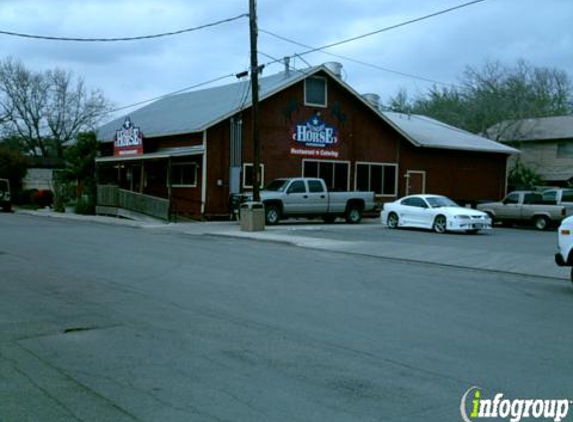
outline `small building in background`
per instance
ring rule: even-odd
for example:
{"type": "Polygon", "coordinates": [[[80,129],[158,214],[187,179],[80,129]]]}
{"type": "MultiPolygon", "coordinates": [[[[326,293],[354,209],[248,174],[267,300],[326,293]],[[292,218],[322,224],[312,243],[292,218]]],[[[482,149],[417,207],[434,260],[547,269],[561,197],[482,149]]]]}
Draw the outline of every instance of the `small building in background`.
{"type": "Polygon", "coordinates": [[[30,164],[26,175],[22,181],[22,188],[25,190],[30,190],[34,189],[39,190],[47,190],[54,191],[54,177],[57,172],[64,168],[65,164],[63,159],[48,157],[27,157],[30,164]]]}
{"type": "MultiPolygon", "coordinates": [[[[566,186],[573,182],[573,115],[506,121],[501,122],[485,131],[488,137],[509,146],[519,149],[521,153],[519,157],[520,162],[536,171],[547,185],[558,186],[566,186]]],[[[512,157],[508,166],[512,166],[517,157],[512,157]]]]}

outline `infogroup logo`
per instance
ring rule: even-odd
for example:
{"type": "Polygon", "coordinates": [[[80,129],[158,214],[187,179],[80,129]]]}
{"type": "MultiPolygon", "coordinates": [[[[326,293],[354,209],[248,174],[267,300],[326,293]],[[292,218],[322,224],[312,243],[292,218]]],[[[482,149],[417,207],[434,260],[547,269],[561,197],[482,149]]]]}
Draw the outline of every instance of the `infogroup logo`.
{"type": "Polygon", "coordinates": [[[481,389],[477,386],[473,386],[466,391],[461,398],[460,411],[462,418],[464,422],[474,422],[482,418],[496,418],[500,420],[508,420],[511,422],[518,422],[524,419],[539,419],[552,420],[555,422],[559,422],[566,418],[573,401],[566,399],[505,399],[503,393],[495,393],[492,400],[483,398],[481,389]]]}

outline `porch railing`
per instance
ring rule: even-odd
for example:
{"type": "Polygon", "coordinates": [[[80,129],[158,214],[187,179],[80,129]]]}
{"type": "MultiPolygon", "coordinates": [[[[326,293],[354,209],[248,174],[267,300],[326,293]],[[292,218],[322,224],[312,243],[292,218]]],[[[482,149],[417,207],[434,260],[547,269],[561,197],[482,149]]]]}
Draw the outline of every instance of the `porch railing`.
{"type": "Polygon", "coordinates": [[[99,206],[120,208],[148,215],[162,220],[169,221],[169,212],[170,214],[169,200],[118,188],[117,186],[107,185],[98,185],[97,194],[97,205],[99,206]]]}

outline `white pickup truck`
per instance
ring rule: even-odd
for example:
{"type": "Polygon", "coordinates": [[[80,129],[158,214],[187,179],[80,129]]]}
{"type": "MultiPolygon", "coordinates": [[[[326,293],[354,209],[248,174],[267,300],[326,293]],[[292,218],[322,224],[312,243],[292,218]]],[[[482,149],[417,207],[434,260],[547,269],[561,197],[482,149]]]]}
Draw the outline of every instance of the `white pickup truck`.
{"type": "Polygon", "coordinates": [[[558,230],[558,249],[555,255],[555,261],[558,266],[568,266],[572,267],[571,272],[571,280],[573,283],[573,216],[563,220],[558,230]]]}
{"type": "Polygon", "coordinates": [[[516,191],[507,195],[502,201],[478,204],[476,209],[486,212],[495,221],[505,223],[533,223],[537,229],[544,230],[548,228],[550,224],[557,224],[568,214],[565,206],[548,204],[544,203],[542,194],[534,191],[516,191]]]}
{"type": "Polygon", "coordinates": [[[336,217],[344,217],[348,223],[360,223],[363,213],[375,209],[374,192],[329,192],[323,180],[319,178],[285,178],[272,181],[260,194],[265,210],[265,224],[272,225],[276,224],[282,219],[293,217],[322,217],[326,223],[332,223],[336,217]]]}

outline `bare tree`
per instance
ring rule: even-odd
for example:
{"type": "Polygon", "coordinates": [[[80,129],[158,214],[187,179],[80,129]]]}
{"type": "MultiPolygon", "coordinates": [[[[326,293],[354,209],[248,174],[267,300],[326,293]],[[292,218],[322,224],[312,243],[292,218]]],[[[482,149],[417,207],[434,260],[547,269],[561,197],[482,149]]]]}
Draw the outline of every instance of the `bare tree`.
{"type": "Polygon", "coordinates": [[[82,78],[74,78],[71,72],[59,69],[37,72],[27,69],[21,62],[8,59],[0,63],[0,116],[4,116],[3,127],[4,135],[18,137],[26,151],[33,155],[62,157],[64,145],[76,137],[79,132],[93,130],[112,108],[100,90],[88,91],[82,78]]]}

